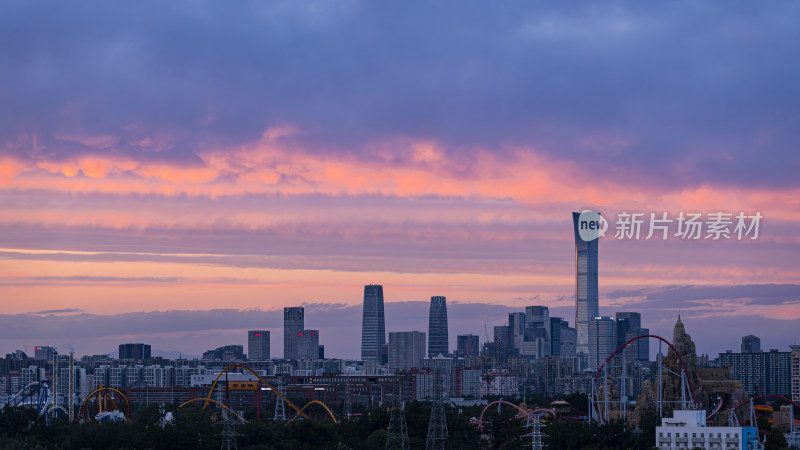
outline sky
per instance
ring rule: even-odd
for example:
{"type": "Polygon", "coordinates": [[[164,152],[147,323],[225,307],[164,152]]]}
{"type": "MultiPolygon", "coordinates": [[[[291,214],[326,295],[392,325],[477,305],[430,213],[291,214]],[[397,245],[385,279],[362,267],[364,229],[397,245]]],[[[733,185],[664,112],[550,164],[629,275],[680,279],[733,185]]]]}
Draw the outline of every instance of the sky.
{"type": "Polygon", "coordinates": [[[763,347],[785,350],[800,336],[800,126],[800,29],[795,25],[800,5],[789,2],[414,2],[301,1],[249,2],[4,2],[0,6],[0,322],[0,354],[45,344],[74,349],[79,354],[111,353],[123,342],[145,342],[162,351],[197,355],[214,346],[246,343],[246,329],[271,329],[273,357],[282,355],[282,307],[306,305],[306,326],[319,329],[328,356],[359,357],[360,306],[365,283],[385,286],[388,331],[426,330],[429,296],[448,296],[451,335],[471,333],[481,336],[527,305],[544,305],[574,325],[575,255],[571,211],[599,210],[613,225],[599,243],[600,312],[639,311],[650,330],[668,336],[679,312],[702,354],[738,349],[741,335],[760,335],[763,347]],[[686,240],[671,233],[665,239],[617,239],[614,234],[620,213],[711,215],[718,212],[762,216],[758,237],[686,240]]]}

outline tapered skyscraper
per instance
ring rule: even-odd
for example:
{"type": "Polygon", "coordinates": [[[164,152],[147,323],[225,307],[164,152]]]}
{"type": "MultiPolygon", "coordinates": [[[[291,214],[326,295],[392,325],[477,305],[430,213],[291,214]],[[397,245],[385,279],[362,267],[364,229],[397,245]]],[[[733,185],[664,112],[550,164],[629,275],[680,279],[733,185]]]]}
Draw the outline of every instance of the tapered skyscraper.
{"type": "Polygon", "coordinates": [[[362,330],[361,353],[362,361],[372,360],[381,361],[383,348],[386,343],[383,290],[381,285],[366,285],[364,291],[362,330]]]}
{"type": "Polygon", "coordinates": [[[580,226],[579,221],[580,213],[573,211],[573,218],[576,255],[576,332],[577,336],[576,347],[576,353],[583,353],[589,356],[589,324],[592,318],[599,316],[598,283],[598,239],[587,241],[583,240],[579,233],[580,226]]]}
{"type": "Polygon", "coordinates": [[[442,296],[433,296],[430,303],[428,345],[428,356],[434,357],[440,354],[447,356],[449,352],[448,331],[448,325],[446,303],[446,297],[442,296]]]}

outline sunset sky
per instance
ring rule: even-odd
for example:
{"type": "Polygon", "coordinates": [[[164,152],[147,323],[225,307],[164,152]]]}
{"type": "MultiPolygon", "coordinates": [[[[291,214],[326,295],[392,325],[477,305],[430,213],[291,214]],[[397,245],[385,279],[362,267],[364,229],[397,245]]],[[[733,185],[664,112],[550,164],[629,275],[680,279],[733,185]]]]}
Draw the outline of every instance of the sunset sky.
{"type": "Polygon", "coordinates": [[[788,2],[393,2],[6,2],[0,9],[0,354],[39,345],[74,346],[77,355],[114,352],[120,342],[145,342],[160,350],[199,354],[212,347],[246,343],[246,329],[272,329],[272,356],[283,355],[281,309],[306,304],[306,327],[319,329],[328,356],[359,357],[363,286],[372,282],[385,286],[388,331],[427,330],[428,299],[433,295],[448,296],[452,348],[458,333],[484,334],[527,305],[546,305],[574,326],[575,259],[571,212],[593,208],[613,221],[620,212],[762,214],[759,239],[616,240],[612,231],[599,242],[600,314],[639,310],[651,331],[669,337],[679,311],[701,354],[739,348],[741,335],[760,335],[763,348],[785,351],[800,335],[800,4],[788,2]]]}

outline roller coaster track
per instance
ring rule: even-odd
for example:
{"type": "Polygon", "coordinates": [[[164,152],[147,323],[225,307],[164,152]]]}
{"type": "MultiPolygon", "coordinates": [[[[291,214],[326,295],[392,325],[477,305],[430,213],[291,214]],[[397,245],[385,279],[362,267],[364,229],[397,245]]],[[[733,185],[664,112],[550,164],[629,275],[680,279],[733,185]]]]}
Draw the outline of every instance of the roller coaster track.
{"type": "Polygon", "coordinates": [[[68,416],[68,412],[65,407],[60,405],[56,406],[49,390],[50,382],[46,380],[40,380],[29,383],[18,392],[9,398],[7,402],[1,406],[7,405],[25,407],[35,407],[39,417],[54,415],[58,412],[64,413],[62,417],[68,416]]]}
{"type": "Polygon", "coordinates": [[[687,376],[687,381],[691,397],[693,402],[697,403],[693,387],[691,381],[688,377],[689,372],[681,356],[670,342],[660,336],[648,334],[646,335],[640,335],[629,340],[615,350],[611,355],[607,357],[605,361],[598,369],[594,377],[595,381],[596,381],[604,367],[619,352],[635,341],[644,338],[653,338],[665,343],[676,355],[678,360],[687,376]]]}
{"type": "Polygon", "coordinates": [[[554,417],[557,417],[557,414],[553,410],[545,408],[540,408],[530,411],[524,409],[510,402],[502,400],[498,400],[488,404],[482,411],[479,419],[478,420],[479,428],[483,431],[484,422],[483,418],[487,410],[494,405],[499,405],[504,404],[512,407],[516,409],[523,417],[532,416],[539,413],[546,413],[550,414],[554,417]]]}
{"type": "MultiPolygon", "coordinates": [[[[312,400],[305,405],[301,408],[300,412],[304,411],[308,408],[313,405],[321,405],[327,413],[334,423],[339,423],[338,422],[334,414],[326,404],[318,400],[312,400]]],[[[292,422],[301,415],[297,414],[288,421],[286,425],[292,422]]]]}
{"type": "MultiPolygon", "coordinates": [[[[741,422],[734,412],[741,407],[748,404],[753,401],[763,398],[774,398],[778,399],[783,400],[789,403],[800,411],[800,405],[799,405],[790,399],[783,396],[770,394],[763,394],[744,401],[737,405],[731,410],[738,423],[741,427],[741,422]]],[[[759,432],[766,433],[762,430],[759,430],[759,432]]],[[[751,424],[751,426],[755,426],[758,424],[751,424]]]]}
{"type": "MultiPolygon", "coordinates": [[[[607,364],[622,350],[635,341],[646,338],[656,339],[666,344],[675,354],[686,376],[686,381],[688,385],[688,389],[693,403],[698,404],[694,391],[685,362],[683,360],[680,354],[669,341],[657,335],[648,334],[646,335],[642,335],[632,338],[617,348],[614,352],[610,354],[597,370],[597,371],[593,379],[596,382],[600,374],[607,364]]],[[[599,404],[595,404],[594,408],[600,418],[604,414],[600,413],[599,404]]]]}
{"type": "Polygon", "coordinates": [[[712,417],[720,412],[722,408],[724,403],[724,399],[720,396],[719,399],[719,403],[715,409],[706,417],[706,422],[712,418],[712,417]]]}
{"type": "Polygon", "coordinates": [[[203,405],[203,409],[207,408],[208,402],[212,401],[211,397],[216,386],[220,378],[229,371],[233,369],[242,369],[248,371],[258,379],[262,384],[271,389],[274,394],[282,400],[299,415],[300,415],[306,419],[310,418],[301,410],[304,408],[299,408],[295,405],[275,388],[257,373],[247,366],[239,364],[235,364],[225,368],[216,378],[211,387],[203,405]]]}
{"type": "Polygon", "coordinates": [[[246,422],[246,419],[240,414],[223,403],[213,399],[208,399],[201,397],[199,398],[191,399],[179,405],[178,408],[179,409],[191,403],[199,401],[209,401],[219,405],[236,415],[242,422],[246,422]]]}
{"type": "MultiPolygon", "coordinates": [[[[14,403],[18,397],[22,397],[22,398],[26,397],[25,393],[33,387],[37,387],[37,392],[46,384],[39,381],[35,381],[28,384],[21,390],[8,399],[7,403],[13,406],[17,406],[21,404],[25,401],[23,400],[19,402],[14,403]]],[[[33,397],[33,395],[28,395],[28,397],[33,397]]]]}

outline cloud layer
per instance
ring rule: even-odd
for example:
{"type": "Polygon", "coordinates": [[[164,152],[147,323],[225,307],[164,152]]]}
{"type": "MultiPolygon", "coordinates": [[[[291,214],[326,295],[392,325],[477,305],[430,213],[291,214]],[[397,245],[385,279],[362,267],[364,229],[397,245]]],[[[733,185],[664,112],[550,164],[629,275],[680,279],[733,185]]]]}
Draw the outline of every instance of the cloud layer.
{"type": "Polygon", "coordinates": [[[758,241],[618,241],[609,236],[601,242],[600,273],[603,314],[625,307],[669,311],[675,304],[706,322],[716,314],[770,321],[780,317],[797,318],[800,197],[799,63],[800,43],[796,4],[588,2],[567,5],[515,2],[489,6],[471,2],[403,3],[284,1],[266,3],[142,2],[111,7],[99,1],[76,4],[11,2],[0,4],[0,123],[0,294],[6,314],[27,314],[32,303],[40,310],[73,310],[109,316],[158,310],[274,309],[303,302],[358,306],[362,284],[378,282],[391,286],[398,300],[422,300],[439,293],[464,302],[516,306],[522,297],[569,309],[574,287],[574,253],[570,214],[591,206],[612,219],[620,212],[743,212],[765,216],[758,241]]]}

